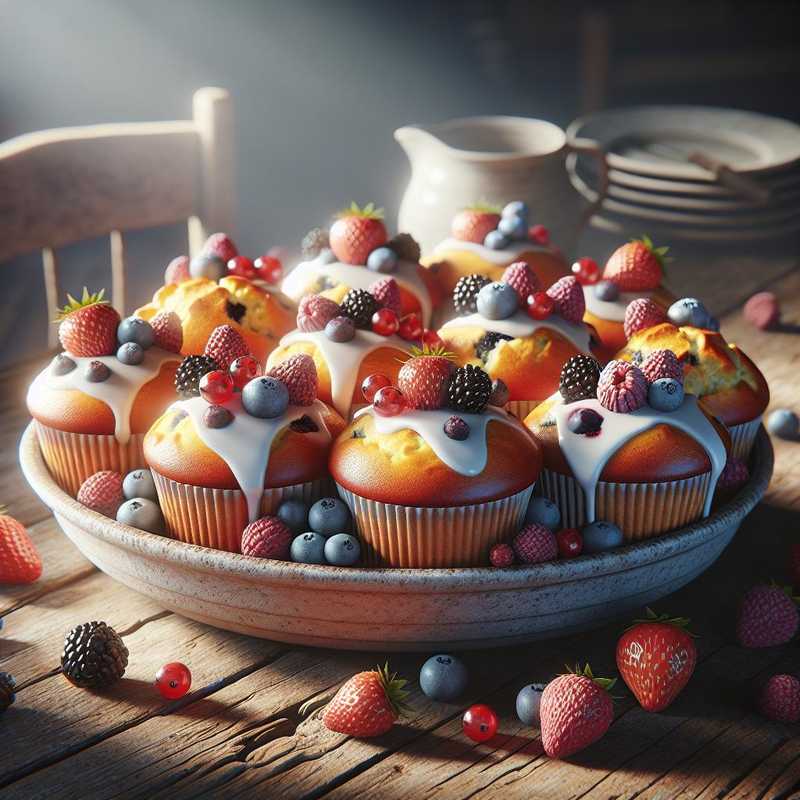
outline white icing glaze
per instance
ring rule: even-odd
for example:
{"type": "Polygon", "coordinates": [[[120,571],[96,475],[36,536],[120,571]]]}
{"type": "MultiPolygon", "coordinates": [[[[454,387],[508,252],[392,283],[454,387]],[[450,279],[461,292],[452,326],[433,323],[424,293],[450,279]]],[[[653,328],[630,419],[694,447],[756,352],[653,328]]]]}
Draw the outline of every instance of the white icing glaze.
{"type": "Polygon", "coordinates": [[[306,341],[314,343],[321,352],[330,373],[332,404],[343,417],[348,417],[361,363],[368,354],[383,347],[394,347],[403,354],[407,353],[410,343],[395,336],[382,336],[371,331],[357,330],[354,338],[348,342],[334,342],[326,336],[324,331],[306,332],[295,330],[285,335],[280,342],[281,347],[296,342],[306,341]]]}
{"type": "Polygon", "coordinates": [[[256,417],[247,413],[242,406],[241,395],[237,393],[224,405],[234,416],[233,422],[223,428],[210,428],[203,423],[203,415],[210,404],[200,396],[176,402],[169,408],[182,410],[189,415],[202,442],[228,465],[245,497],[251,522],[258,518],[272,443],[276,435],[293,421],[304,416],[310,417],[320,430],[303,435],[330,440],[331,436],[324,422],[324,404],[316,399],[311,406],[289,406],[284,414],[277,418],[267,419],[256,417]]]}
{"type": "Polygon", "coordinates": [[[506,319],[498,320],[491,320],[478,313],[457,317],[445,323],[441,330],[460,327],[476,327],[486,331],[492,331],[516,338],[525,338],[531,336],[539,329],[549,329],[557,332],[570,342],[580,352],[590,354],[590,332],[584,324],[577,324],[566,321],[560,315],[554,314],[544,320],[538,321],[533,319],[522,310],[518,310],[514,315],[506,319]]]}
{"type": "Polygon", "coordinates": [[[44,391],[74,389],[103,402],[111,409],[115,420],[115,437],[123,445],[130,440],[130,419],[132,407],[140,389],[151,380],[157,376],[163,364],[169,361],[179,362],[182,356],[153,347],[145,351],[144,359],[140,365],[126,365],[114,356],[80,357],[67,354],[78,366],[65,375],[53,375],[49,366],[36,377],[28,391],[29,405],[36,395],[44,391]],[[92,382],[85,377],[86,366],[93,361],[99,361],[109,367],[111,374],[106,381],[92,382]]]}
{"type": "Polygon", "coordinates": [[[389,274],[374,272],[364,266],[347,264],[340,262],[326,262],[318,256],[313,260],[299,263],[284,279],[281,285],[282,292],[297,302],[307,293],[309,284],[318,278],[327,276],[348,287],[367,290],[375,282],[385,277],[393,277],[399,285],[417,297],[419,302],[424,324],[428,325],[432,312],[432,306],[428,290],[418,272],[419,265],[410,261],[400,260],[395,271],[389,274]]]}
{"type": "Polygon", "coordinates": [[[593,284],[583,286],[586,309],[600,319],[623,322],[627,305],[635,299],[652,297],[653,293],[649,291],[631,292],[621,292],[616,300],[612,301],[601,300],[595,293],[593,284]]]}
{"type": "Polygon", "coordinates": [[[432,256],[455,250],[463,250],[474,253],[490,263],[497,265],[506,265],[524,252],[550,252],[550,248],[529,241],[521,242],[512,242],[505,248],[497,250],[489,248],[482,244],[457,239],[449,237],[438,244],[434,249],[432,256]]]}
{"type": "Polygon", "coordinates": [[[368,414],[373,416],[376,430],[382,434],[389,434],[405,429],[413,430],[428,444],[440,460],[454,471],[466,476],[472,477],[480,474],[485,468],[488,459],[486,429],[490,420],[496,420],[525,433],[525,429],[517,418],[498,408],[488,407],[485,412],[478,414],[455,412],[449,409],[437,410],[409,410],[395,416],[387,417],[376,413],[373,406],[367,406],[356,413],[355,418],[368,414]],[[467,439],[460,441],[449,438],[444,432],[443,427],[447,419],[455,414],[465,420],[471,429],[467,439]]]}
{"type": "Polygon", "coordinates": [[[683,404],[675,411],[667,413],[645,406],[630,413],[614,413],[605,408],[594,398],[566,404],[559,398],[552,411],[557,424],[559,443],[566,460],[583,491],[585,498],[587,523],[595,520],[595,501],[596,485],[607,462],[618,449],[635,436],[659,424],[666,424],[681,430],[696,440],[706,450],[712,465],[710,486],[705,501],[704,516],[708,515],[717,481],[725,465],[726,459],[726,449],[715,428],[699,408],[695,395],[686,395],[683,404]],[[568,427],[567,420],[571,413],[580,408],[591,408],[603,417],[600,435],[588,436],[571,432],[568,427]]]}

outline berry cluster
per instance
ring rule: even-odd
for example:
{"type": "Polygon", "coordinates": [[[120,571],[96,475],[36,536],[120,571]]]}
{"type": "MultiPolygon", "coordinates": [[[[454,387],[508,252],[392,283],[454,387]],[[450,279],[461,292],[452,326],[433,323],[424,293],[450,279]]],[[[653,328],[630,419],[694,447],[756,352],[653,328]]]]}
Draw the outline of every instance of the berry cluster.
{"type": "Polygon", "coordinates": [[[529,225],[529,210],[526,202],[517,200],[511,202],[502,208],[484,204],[476,204],[463,209],[457,213],[452,222],[451,231],[453,237],[459,240],[482,244],[490,249],[499,250],[505,249],[514,241],[520,242],[527,241],[544,246],[549,245],[549,231],[541,224],[529,225]]]}

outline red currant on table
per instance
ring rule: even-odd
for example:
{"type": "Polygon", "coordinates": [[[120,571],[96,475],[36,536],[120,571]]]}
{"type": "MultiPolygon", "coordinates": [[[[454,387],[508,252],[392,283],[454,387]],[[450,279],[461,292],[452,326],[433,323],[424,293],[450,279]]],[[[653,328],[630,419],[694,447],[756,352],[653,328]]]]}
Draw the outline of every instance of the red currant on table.
{"type": "Polygon", "coordinates": [[[462,724],[465,735],[475,742],[485,742],[493,738],[497,732],[498,724],[498,719],[496,713],[488,706],[484,704],[477,704],[470,707],[465,713],[462,719],[462,724]]]}
{"type": "Polygon", "coordinates": [[[397,315],[393,310],[384,307],[377,310],[372,317],[372,330],[377,334],[384,336],[390,336],[397,332],[399,327],[399,323],[397,315]]]}
{"type": "Polygon", "coordinates": [[[411,313],[401,319],[398,330],[398,335],[403,339],[407,341],[419,341],[422,337],[424,329],[420,317],[415,313],[411,313]]]}
{"type": "Polygon", "coordinates": [[[429,329],[424,329],[421,338],[422,343],[432,348],[435,347],[440,347],[444,345],[443,341],[435,330],[429,329]]]}
{"type": "Polygon", "coordinates": [[[529,227],[529,239],[532,241],[544,246],[548,245],[550,241],[550,237],[549,230],[543,225],[537,224],[529,227]]]}
{"type": "Polygon", "coordinates": [[[556,535],[558,551],[561,558],[567,559],[576,557],[581,554],[583,547],[583,539],[579,530],[574,528],[561,529],[556,535]]]}
{"type": "Polygon", "coordinates": [[[156,685],[159,691],[164,698],[174,700],[182,697],[190,690],[192,679],[191,673],[187,666],[179,662],[170,662],[161,667],[156,674],[156,685]]]}
{"type": "Polygon", "coordinates": [[[199,390],[202,397],[208,402],[214,404],[223,404],[230,400],[234,391],[234,381],[230,374],[221,370],[214,370],[202,376],[199,383],[199,390]]]}
{"type": "Polygon", "coordinates": [[[236,256],[227,261],[227,269],[229,274],[251,280],[256,276],[254,265],[252,260],[244,256],[236,256]]]}
{"type": "Polygon", "coordinates": [[[275,284],[283,277],[283,269],[281,261],[279,259],[269,255],[265,255],[256,259],[254,263],[257,276],[262,279],[271,284],[275,284]]]}
{"type": "Polygon", "coordinates": [[[388,377],[380,373],[373,373],[365,378],[361,385],[361,390],[365,400],[369,403],[373,403],[376,393],[381,389],[385,387],[390,386],[391,382],[388,377]]]}
{"type": "Polygon", "coordinates": [[[594,259],[587,257],[582,257],[572,264],[571,271],[581,285],[591,285],[597,283],[600,277],[600,267],[594,259]]]}
{"type": "Polygon", "coordinates": [[[242,389],[250,380],[261,375],[262,371],[261,365],[253,356],[245,355],[234,360],[231,364],[229,370],[234,383],[235,388],[242,389]]]}
{"type": "Polygon", "coordinates": [[[553,312],[555,307],[555,301],[545,292],[538,292],[529,295],[526,301],[526,309],[529,316],[536,320],[543,320],[550,316],[553,312]]]}
{"type": "Polygon", "coordinates": [[[373,399],[373,406],[376,412],[383,416],[395,416],[403,412],[406,406],[405,398],[401,391],[395,387],[391,386],[385,386],[376,392],[373,399]]]}

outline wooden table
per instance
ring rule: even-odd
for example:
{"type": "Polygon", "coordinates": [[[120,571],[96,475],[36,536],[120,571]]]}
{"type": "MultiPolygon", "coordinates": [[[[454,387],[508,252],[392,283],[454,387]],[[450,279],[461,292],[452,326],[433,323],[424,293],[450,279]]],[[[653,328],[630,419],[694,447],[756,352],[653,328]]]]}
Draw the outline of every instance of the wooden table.
{"type": "MultiPolygon", "coordinates": [[[[0,722],[4,745],[0,752],[0,798],[156,798],[237,797],[502,798],[800,798],[800,740],[797,728],[767,721],[753,711],[752,688],[755,681],[776,672],[800,670],[798,646],[748,651],[735,645],[733,622],[738,596],[756,580],[785,580],[788,543],[800,540],[798,528],[800,444],[776,441],[776,473],[765,502],[754,511],[717,564],[693,584],[657,605],[657,609],[692,617],[700,658],[694,677],[675,705],[657,716],[642,711],[622,684],[617,687],[616,720],[603,740],[566,763],[544,758],[536,730],[523,727],[514,714],[514,697],[523,683],[549,680],[568,663],[589,660],[597,674],[615,674],[614,645],[625,621],[588,634],[511,649],[465,654],[472,686],[457,705],[429,702],[415,684],[419,668],[428,654],[392,656],[390,665],[411,679],[410,712],[386,737],[361,742],[325,730],[316,713],[303,717],[299,709],[307,701],[320,706],[348,676],[383,660],[371,654],[323,651],[273,643],[215,630],[167,612],[95,570],[59,531],[53,518],[26,487],[16,464],[15,445],[27,420],[23,400],[28,374],[10,370],[0,376],[0,497],[29,528],[45,562],[44,575],[35,585],[0,590],[0,611],[6,624],[0,636],[0,669],[11,672],[24,687],[0,722]],[[103,618],[123,635],[131,655],[126,676],[116,687],[97,693],[73,688],[56,672],[64,635],[72,625],[103,618]],[[460,732],[463,709],[476,701],[490,703],[501,716],[500,732],[489,744],[475,745],[460,732]],[[157,667],[173,659],[187,663],[195,676],[191,693],[178,702],[164,702],[152,684],[157,667]]],[[[800,339],[795,331],[764,333],[751,329],[736,310],[724,317],[723,330],[755,359],[770,380],[774,405],[799,405],[800,339]]],[[[771,281],[783,300],[786,320],[800,323],[800,274],[795,270],[771,281]]],[[[730,281],[720,296],[730,305],[730,281]]]]}

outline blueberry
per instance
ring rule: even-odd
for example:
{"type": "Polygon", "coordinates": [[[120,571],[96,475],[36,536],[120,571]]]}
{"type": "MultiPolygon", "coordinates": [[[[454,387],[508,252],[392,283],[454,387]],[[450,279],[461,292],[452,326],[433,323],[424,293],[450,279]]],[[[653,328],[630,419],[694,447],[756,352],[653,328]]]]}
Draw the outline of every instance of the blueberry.
{"type": "Polygon", "coordinates": [[[90,382],[102,382],[108,379],[111,374],[110,368],[104,363],[97,360],[93,360],[86,365],[84,373],[85,379],[90,382]]]}
{"type": "Polygon", "coordinates": [[[670,321],[677,326],[689,326],[703,328],[707,325],[709,318],[709,314],[702,302],[695,298],[687,298],[676,300],[669,308],[667,314],[670,321]]]}
{"type": "Polygon", "coordinates": [[[596,521],[582,528],[581,532],[583,539],[583,553],[596,553],[622,546],[624,542],[624,537],[622,532],[619,527],[612,523],[603,521],[596,521]]]}
{"type": "Polygon", "coordinates": [[[391,273],[396,270],[398,262],[398,258],[396,253],[391,248],[383,246],[375,249],[368,256],[366,265],[369,270],[382,273],[391,273]]]}
{"type": "Polygon", "coordinates": [[[509,239],[502,233],[498,230],[493,230],[487,234],[484,240],[484,244],[488,249],[499,250],[506,248],[509,244],[509,239]]]}
{"type": "Polygon", "coordinates": [[[683,385],[678,381],[672,378],[659,378],[650,385],[648,392],[648,404],[654,409],[665,412],[670,412],[675,410],[682,405],[684,397],[684,392],[683,385]]]}
{"type": "Polygon", "coordinates": [[[305,532],[295,538],[292,543],[290,549],[291,560],[298,563],[317,564],[325,564],[325,558],[324,552],[326,540],[325,537],[313,532],[305,532]]]}
{"type": "Polygon", "coordinates": [[[527,509],[524,522],[526,524],[536,523],[544,526],[555,532],[560,528],[561,520],[561,514],[557,505],[550,499],[543,497],[533,497],[530,502],[527,509]]]}
{"type": "Polygon", "coordinates": [[[164,526],[163,518],[158,504],[149,499],[136,497],[126,500],[118,509],[116,517],[117,521],[151,533],[162,533],[164,526]]]}
{"type": "Polygon", "coordinates": [[[537,683],[527,685],[520,690],[516,699],[516,712],[518,717],[523,724],[529,726],[538,726],[540,723],[540,706],[542,694],[545,688],[545,684],[537,683]]]}
{"type": "Polygon", "coordinates": [[[431,699],[443,702],[455,701],[465,690],[468,682],[468,672],[463,662],[456,657],[448,654],[441,654],[430,657],[423,665],[420,671],[419,681],[420,687],[425,695],[431,699]]]}
{"type": "Polygon", "coordinates": [[[144,498],[157,502],[158,498],[153,478],[149,469],[138,469],[130,472],[124,477],[122,487],[125,499],[144,498]]]}
{"type": "Polygon", "coordinates": [[[330,248],[323,248],[320,252],[317,257],[317,261],[323,264],[328,264],[336,262],[336,257],[333,252],[330,248]]]}
{"type": "Polygon", "coordinates": [[[610,302],[618,299],[620,293],[617,285],[614,281],[606,280],[600,280],[594,287],[594,291],[597,298],[604,301],[610,302]]]}
{"type": "Polygon", "coordinates": [[[324,555],[327,562],[332,565],[339,566],[351,566],[355,564],[359,561],[361,553],[360,545],[358,539],[351,535],[346,533],[338,533],[327,539],[324,546],[324,555]]]}
{"type": "Polygon", "coordinates": [[[277,517],[282,520],[293,533],[298,534],[308,530],[308,507],[306,503],[301,500],[292,498],[283,501],[278,507],[276,514],[277,517]]]}
{"type": "Polygon", "coordinates": [[[589,408],[579,408],[572,412],[567,419],[567,425],[570,431],[576,434],[593,434],[599,432],[603,423],[603,418],[596,410],[589,408]]]}
{"type": "Polygon", "coordinates": [[[215,404],[210,404],[203,413],[203,424],[210,429],[218,429],[225,428],[233,422],[234,417],[231,411],[223,406],[215,404]]]}
{"type": "Polygon", "coordinates": [[[493,282],[481,288],[476,299],[477,312],[487,319],[497,320],[509,318],[516,312],[519,306],[519,296],[511,285],[500,282],[493,282]]]}
{"type": "Polygon", "coordinates": [[[205,254],[201,254],[191,259],[189,266],[189,273],[192,278],[205,278],[211,280],[216,281],[225,276],[227,271],[225,262],[217,256],[205,254]]]}
{"type": "Polygon", "coordinates": [[[528,228],[526,218],[517,216],[502,217],[498,225],[498,230],[507,237],[512,240],[520,241],[527,240],[528,236],[528,228]]]}
{"type": "Polygon", "coordinates": [[[354,321],[348,317],[339,316],[329,320],[325,327],[325,335],[332,341],[342,343],[351,341],[355,336],[356,329],[354,321]]]}
{"type": "Polygon", "coordinates": [[[349,531],[351,526],[351,516],[348,507],[340,498],[328,497],[317,501],[311,507],[308,514],[309,526],[313,531],[327,537],[337,533],[349,531]]]}
{"type": "Polygon", "coordinates": [[[148,349],[153,345],[154,339],[154,332],[150,323],[143,319],[136,317],[127,317],[120,322],[117,329],[117,337],[119,344],[124,344],[130,342],[135,343],[144,349],[148,349]]]}
{"type": "Polygon", "coordinates": [[[262,376],[248,382],[244,387],[241,394],[242,404],[246,411],[253,416],[263,418],[274,418],[284,414],[289,403],[289,396],[288,391],[284,383],[274,377],[262,376]]]}
{"type": "Polygon", "coordinates": [[[59,376],[67,374],[75,369],[77,365],[75,361],[64,353],[60,353],[55,357],[51,363],[51,373],[56,376],[59,376]]]}
{"type": "Polygon", "coordinates": [[[517,200],[508,203],[502,210],[501,215],[503,218],[512,217],[518,217],[527,218],[529,215],[529,207],[524,201],[517,200]]]}
{"type": "Polygon", "coordinates": [[[773,435],[779,438],[790,440],[797,439],[800,432],[800,420],[795,412],[784,408],[780,408],[773,411],[769,416],[767,422],[767,429],[773,435]]]}
{"type": "Polygon", "coordinates": [[[719,333],[720,329],[720,324],[719,320],[715,317],[709,315],[706,326],[709,330],[719,333]]]}
{"type": "Polygon", "coordinates": [[[124,364],[129,365],[140,365],[144,359],[144,349],[138,344],[134,342],[127,342],[119,346],[116,355],[117,359],[124,364]]]}

